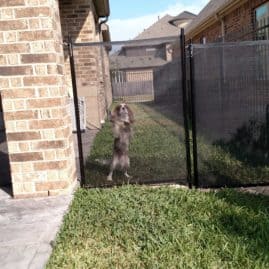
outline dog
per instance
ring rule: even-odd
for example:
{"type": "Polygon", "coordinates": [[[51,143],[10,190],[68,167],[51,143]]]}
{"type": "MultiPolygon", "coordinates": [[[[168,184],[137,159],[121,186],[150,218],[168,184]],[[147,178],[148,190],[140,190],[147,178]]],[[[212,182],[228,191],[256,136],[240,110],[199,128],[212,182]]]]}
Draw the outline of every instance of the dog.
{"type": "Polygon", "coordinates": [[[113,155],[112,160],[110,166],[110,171],[107,177],[107,181],[112,181],[113,173],[115,169],[119,168],[124,171],[125,177],[129,179],[131,178],[127,171],[130,166],[130,161],[128,153],[129,153],[129,147],[130,141],[133,135],[133,128],[132,128],[134,121],[134,115],[132,111],[128,105],[123,103],[116,106],[112,113],[110,117],[110,121],[112,122],[113,126],[114,145],[113,150],[113,155]]]}

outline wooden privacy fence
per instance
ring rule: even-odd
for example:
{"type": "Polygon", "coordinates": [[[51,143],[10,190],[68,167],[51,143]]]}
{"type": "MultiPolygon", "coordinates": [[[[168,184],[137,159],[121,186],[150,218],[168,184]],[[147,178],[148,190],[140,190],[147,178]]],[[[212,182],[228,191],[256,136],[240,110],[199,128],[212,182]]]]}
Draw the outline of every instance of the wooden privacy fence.
{"type": "Polygon", "coordinates": [[[112,88],[113,96],[114,100],[124,100],[130,102],[140,102],[153,101],[154,99],[153,75],[153,70],[147,71],[113,71],[111,76],[112,80],[112,88]]]}

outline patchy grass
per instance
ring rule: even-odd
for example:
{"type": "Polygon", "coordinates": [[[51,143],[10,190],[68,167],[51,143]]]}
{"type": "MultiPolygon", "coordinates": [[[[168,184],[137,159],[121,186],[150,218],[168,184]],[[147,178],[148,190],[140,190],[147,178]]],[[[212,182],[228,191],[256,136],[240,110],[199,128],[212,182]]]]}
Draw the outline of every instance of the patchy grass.
{"type": "Polygon", "coordinates": [[[47,269],[66,268],[94,268],[98,269],[115,268],[170,268],[206,268],[235,268],[239,269],[256,268],[262,269],[269,268],[269,198],[225,190],[216,193],[212,192],[206,193],[195,191],[167,188],[153,188],[125,186],[120,188],[96,190],[79,189],[76,193],[69,213],[65,216],[63,225],[57,239],[53,252],[47,265],[47,269]]]}
{"type": "MultiPolygon", "coordinates": [[[[181,180],[185,183],[186,173],[185,158],[184,133],[181,127],[162,113],[147,105],[139,104],[130,104],[131,107],[134,112],[136,121],[134,127],[134,136],[130,146],[130,156],[131,166],[129,172],[135,182],[151,180],[159,181],[160,180],[181,180]]],[[[113,139],[111,128],[111,124],[107,122],[101,131],[97,135],[86,165],[86,183],[95,186],[101,185],[106,183],[106,178],[109,171],[109,163],[112,157],[113,139]]],[[[116,172],[113,178],[117,182],[122,183],[125,179],[121,172],[116,172]]]]}

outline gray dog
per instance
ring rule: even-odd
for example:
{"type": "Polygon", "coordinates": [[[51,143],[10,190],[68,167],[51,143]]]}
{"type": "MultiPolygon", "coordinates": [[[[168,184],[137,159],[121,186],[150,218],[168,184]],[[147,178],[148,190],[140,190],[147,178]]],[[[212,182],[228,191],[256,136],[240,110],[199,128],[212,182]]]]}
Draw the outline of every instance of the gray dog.
{"type": "Polygon", "coordinates": [[[116,106],[111,116],[110,121],[112,122],[113,126],[114,144],[112,161],[110,167],[110,172],[107,178],[108,181],[112,181],[113,171],[118,168],[124,171],[124,175],[128,178],[130,178],[130,175],[128,175],[127,171],[130,166],[130,161],[128,156],[130,140],[133,134],[132,126],[134,122],[134,116],[132,111],[129,106],[124,103],[116,106]]]}

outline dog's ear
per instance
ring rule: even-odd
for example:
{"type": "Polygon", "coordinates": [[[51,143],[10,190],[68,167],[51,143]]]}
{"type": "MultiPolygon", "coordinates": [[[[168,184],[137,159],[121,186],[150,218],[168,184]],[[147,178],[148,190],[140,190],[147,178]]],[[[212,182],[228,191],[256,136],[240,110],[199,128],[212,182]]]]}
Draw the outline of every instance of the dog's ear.
{"type": "Polygon", "coordinates": [[[107,115],[109,121],[112,122],[115,120],[113,118],[113,114],[109,109],[108,113],[108,117],[107,115]]]}
{"type": "Polygon", "coordinates": [[[128,105],[126,105],[127,111],[128,109],[129,120],[131,124],[134,123],[135,119],[134,121],[134,115],[132,111],[128,105]]]}
{"type": "Polygon", "coordinates": [[[115,122],[119,117],[120,107],[120,105],[117,105],[112,112],[111,114],[110,112],[110,120],[111,122],[115,122]]]}

